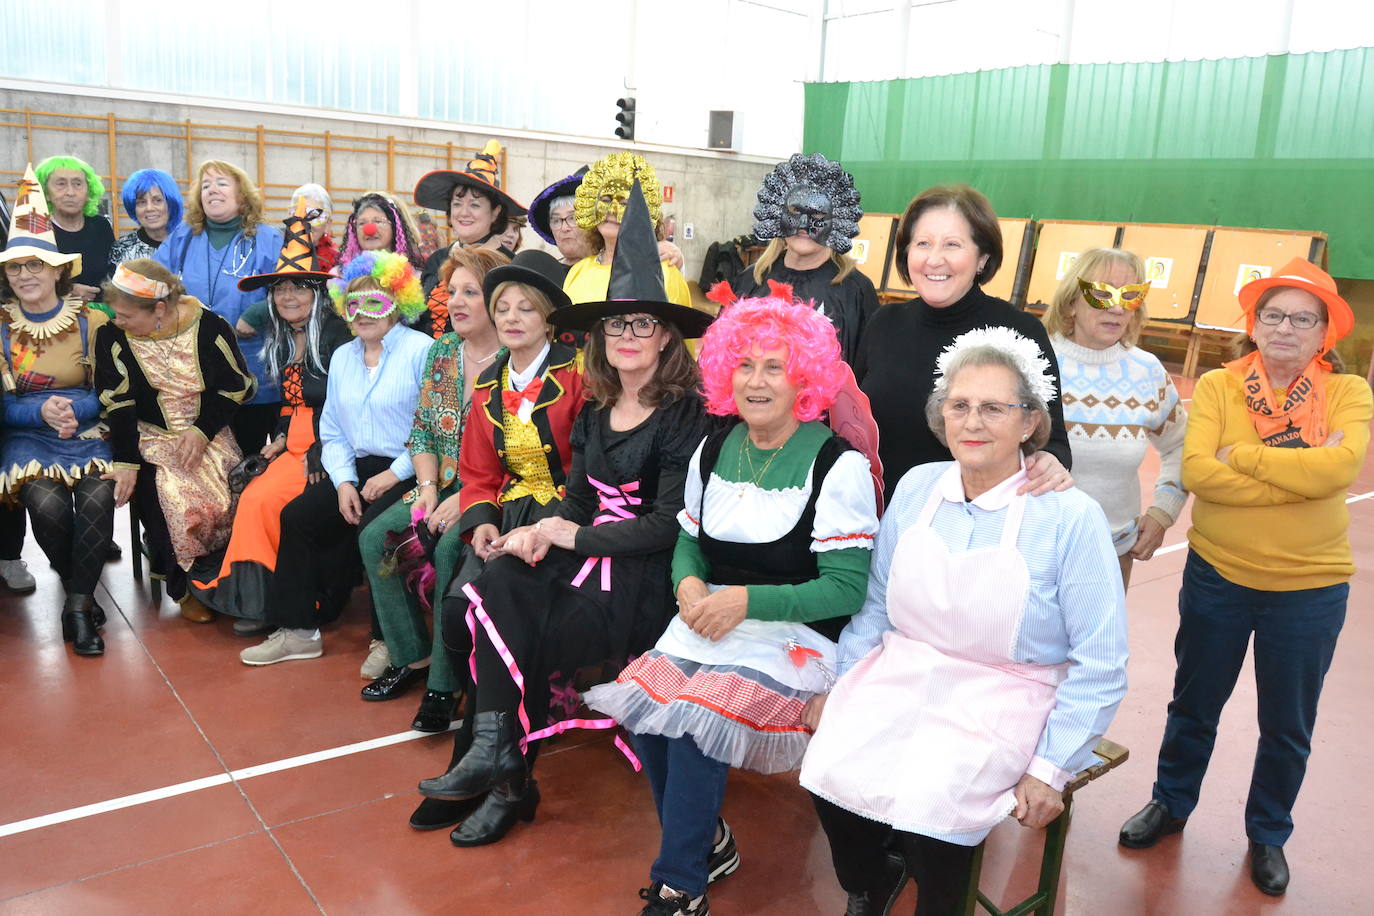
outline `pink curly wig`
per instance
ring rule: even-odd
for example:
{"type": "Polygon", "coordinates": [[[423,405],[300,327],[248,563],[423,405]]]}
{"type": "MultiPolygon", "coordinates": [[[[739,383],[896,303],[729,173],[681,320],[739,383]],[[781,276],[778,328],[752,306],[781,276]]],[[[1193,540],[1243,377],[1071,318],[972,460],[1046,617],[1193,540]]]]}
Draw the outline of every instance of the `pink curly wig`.
{"type": "Polygon", "coordinates": [[[775,296],[739,299],[724,309],[707,330],[701,341],[698,360],[708,412],[717,415],[739,415],[733,392],[733,374],[744,360],[766,350],[785,349],[787,381],[800,389],[793,407],[793,414],[800,422],[815,420],[832,405],[847,376],[834,325],[811,306],[775,296]]]}

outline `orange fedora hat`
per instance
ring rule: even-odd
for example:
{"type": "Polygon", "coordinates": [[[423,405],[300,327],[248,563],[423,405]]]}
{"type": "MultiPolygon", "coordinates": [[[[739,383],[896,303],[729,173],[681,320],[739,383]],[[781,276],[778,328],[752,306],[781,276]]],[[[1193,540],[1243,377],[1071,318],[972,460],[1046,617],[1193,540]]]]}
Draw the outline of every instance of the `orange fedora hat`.
{"type": "Polygon", "coordinates": [[[1247,332],[1253,332],[1256,306],[1261,295],[1271,289],[1289,287],[1303,290],[1317,297],[1326,305],[1328,326],[1326,348],[1348,335],[1356,323],[1353,312],[1347,301],[1338,294],[1336,282],[1328,273],[1306,259],[1298,257],[1291,260],[1273,276],[1252,281],[1241,288],[1237,297],[1245,313],[1247,332]]]}

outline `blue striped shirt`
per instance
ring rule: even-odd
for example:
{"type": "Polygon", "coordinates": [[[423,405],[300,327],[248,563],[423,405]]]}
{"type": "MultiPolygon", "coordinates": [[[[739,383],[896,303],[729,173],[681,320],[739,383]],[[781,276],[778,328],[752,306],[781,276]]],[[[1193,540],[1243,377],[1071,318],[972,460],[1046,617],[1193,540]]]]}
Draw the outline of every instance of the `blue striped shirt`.
{"type": "Polygon", "coordinates": [[[407,442],[413,423],[428,350],[433,341],[429,336],[397,323],[382,339],[382,352],[377,366],[370,374],[363,361],[363,342],[355,338],[337,349],[330,364],[325,403],[321,419],[322,464],[336,488],[345,482],[358,483],[355,459],[367,456],[396,456],[389,469],[402,481],[414,474],[407,442]]]}
{"type": "MultiPolygon", "coordinates": [[[[1068,777],[1095,762],[1091,752],[1113,717],[1126,688],[1127,634],[1125,599],[1119,567],[1104,513],[1096,502],[1077,488],[1027,499],[1017,542],[1030,574],[1028,599],[1013,644],[1012,661],[1037,665],[1070,664],[1064,680],[1058,685],[1055,704],[1039,742],[1029,773],[1058,789],[1068,777]]],[[[935,486],[953,462],[937,462],[914,467],[899,483],[875,541],[866,601],[841,634],[837,662],[841,675],[881,642],[883,634],[893,628],[887,613],[886,587],[895,547],[905,531],[916,523],[928,498],[942,498],[935,486]]],[[[972,502],[943,500],[930,525],[952,554],[997,547],[1008,508],[985,509],[972,502]]]]}

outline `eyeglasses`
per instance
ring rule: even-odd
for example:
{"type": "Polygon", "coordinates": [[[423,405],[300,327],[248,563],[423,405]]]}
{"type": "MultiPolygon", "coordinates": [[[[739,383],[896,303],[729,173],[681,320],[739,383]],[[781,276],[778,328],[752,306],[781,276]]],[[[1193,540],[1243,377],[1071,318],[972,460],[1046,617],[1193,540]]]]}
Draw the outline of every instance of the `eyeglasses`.
{"type": "Polygon", "coordinates": [[[550,217],[549,221],[551,229],[556,230],[564,227],[573,228],[576,224],[576,219],[574,215],[563,217],[550,217]]]}
{"type": "Polygon", "coordinates": [[[938,403],[945,418],[962,420],[968,417],[971,411],[976,409],[982,421],[987,424],[994,425],[1005,421],[1010,418],[1014,409],[1030,409],[1031,405],[1023,403],[1010,403],[998,401],[986,401],[976,404],[964,399],[941,398],[938,403]]]}
{"type": "Polygon", "coordinates": [[[647,338],[652,336],[657,325],[661,323],[659,319],[646,317],[639,317],[630,321],[617,317],[601,319],[603,331],[609,337],[622,337],[628,327],[636,338],[647,338]]]}
{"type": "Polygon", "coordinates": [[[25,271],[33,276],[39,274],[46,265],[42,260],[35,259],[21,262],[10,261],[5,263],[4,269],[7,276],[16,277],[20,275],[21,271],[25,271]]]}
{"type": "Polygon", "coordinates": [[[1307,330],[1313,328],[1323,321],[1322,317],[1314,313],[1305,311],[1292,313],[1286,313],[1274,308],[1264,308],[1259,311],[1256,316],[1259,322],[1268,326],[1279,327],[1286,318],[1294,328],[1300,330],[1307,330]]]}

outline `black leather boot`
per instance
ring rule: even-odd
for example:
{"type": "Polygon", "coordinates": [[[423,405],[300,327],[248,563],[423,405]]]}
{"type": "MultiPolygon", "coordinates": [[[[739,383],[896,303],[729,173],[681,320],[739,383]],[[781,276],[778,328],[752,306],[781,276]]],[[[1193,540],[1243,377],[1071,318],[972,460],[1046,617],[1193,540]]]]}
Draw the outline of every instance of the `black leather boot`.
{"type": "Polygon", "coordinates": [[[460,762],[441,777],[420,781],[419,792],[426,797],[454,801],[467,799],[488,791],[502,784],[524,778],[526,771],[525,760],[518,746],[517,733],[519,726],[515,714],[507,712],[483,712],[476,715],[473,725],[473,737],[471,746],[460,762]]]}
{"type": "Polygon", "coordinates": [[[463,821],[449,836],[454,846],[465,847],[486,845],[498,842],[506,835],[518,819],[530,823],[534,818],[540,798],[536,779],[522,777],[492,789],[481,806],[463,821]]]}
{"type": "MultiPolygon", "coordinates": [[[[486,795],[482,794],[462,801],[451,801],[428,798],[424,798],[409,818],[409,826],[415,830],[426,831],[452,827],[460,823],[472,814],[484,802],[486,795]]],[[[452,752],[447,767],[451,770],[460,762],[470,744],[463,741],[463,733],[461,729],[454,737],[452,752]]]]}
{"type": "Polygon", "coordinates": [[[94,604],[93,596],[88,594],[68,594],[65,601],[61,619],[64,640],[73,642],[74,651],[77,655],[88,656],[98,656],[103,654],[105,646],[94,621],[92,611],[94,604]]]}

